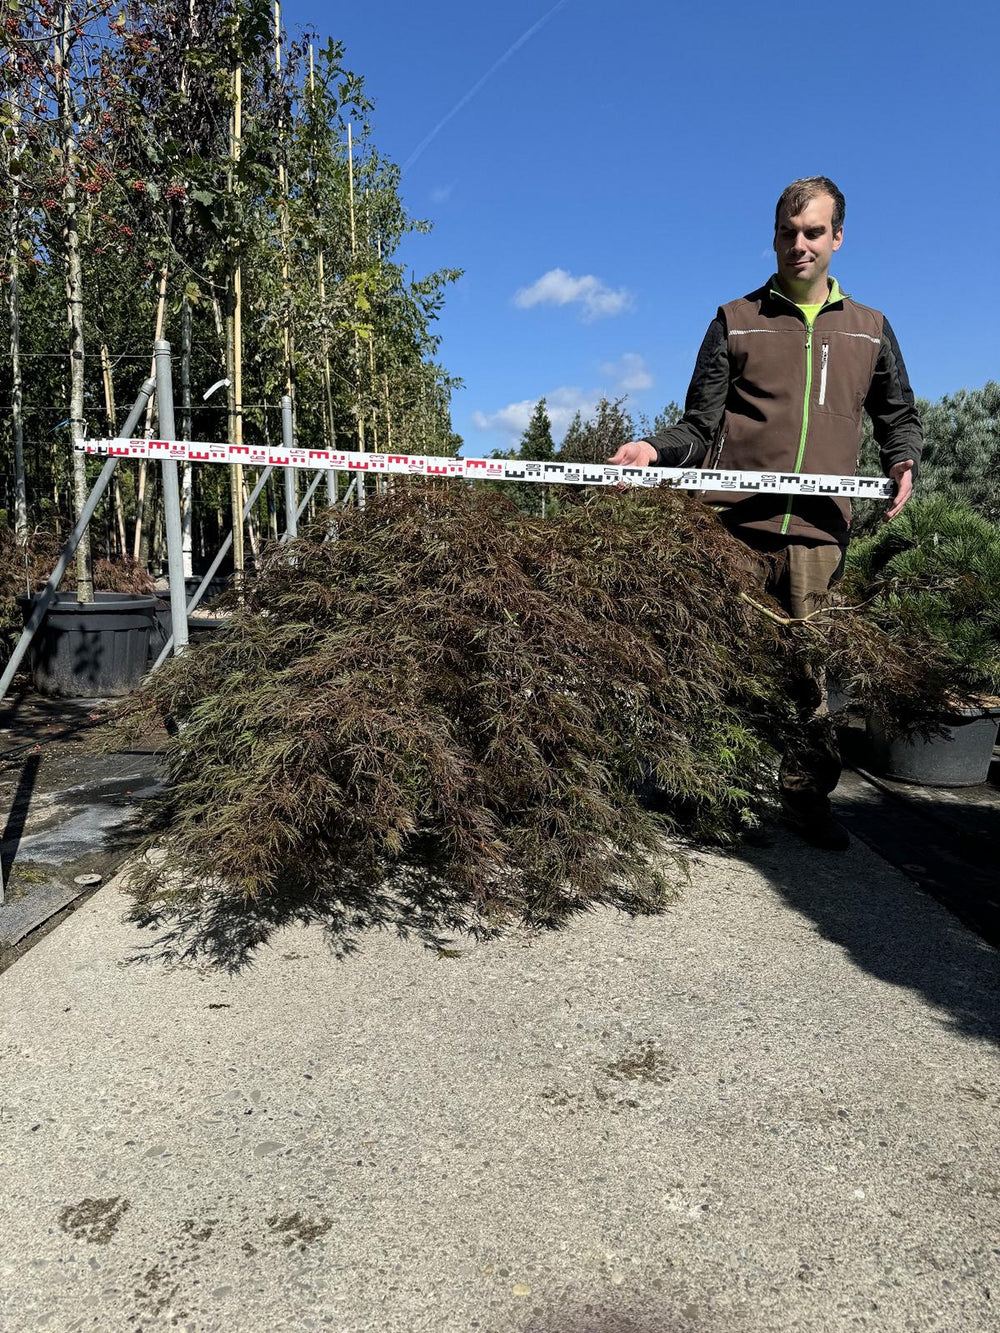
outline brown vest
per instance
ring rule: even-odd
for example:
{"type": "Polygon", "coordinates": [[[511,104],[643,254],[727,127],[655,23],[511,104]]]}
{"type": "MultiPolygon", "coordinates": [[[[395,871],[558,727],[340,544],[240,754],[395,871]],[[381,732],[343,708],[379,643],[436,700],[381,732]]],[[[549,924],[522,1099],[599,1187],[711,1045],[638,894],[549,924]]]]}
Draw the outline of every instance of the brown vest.
{"type": "MultiPolygon", "coordinates": [[[[817,315],[810,336],[799,308],[769,285],[719,308],[726,329],[730,374],[726,407],[714,446],[703,466],[774,472],[855,475],[862,434],[862,413],[880,350],[883,316],[843,295],[823,307],[817,315]]],[[[733,494],[706,492],[704,500],[719,507],[725,524],[735,531],[746,528],[796,540],[846,543],[851,513],[849,501],[817,496],[756,496],[734,500],[733,494]]]]}

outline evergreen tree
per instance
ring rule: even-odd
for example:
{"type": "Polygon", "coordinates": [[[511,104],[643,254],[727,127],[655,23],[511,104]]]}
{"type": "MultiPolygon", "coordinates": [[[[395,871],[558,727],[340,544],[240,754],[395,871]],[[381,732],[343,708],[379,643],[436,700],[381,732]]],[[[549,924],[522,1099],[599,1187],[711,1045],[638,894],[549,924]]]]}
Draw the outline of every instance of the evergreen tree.
{"type": "Polygon", "coordinates": [[[519,456],[524,459],[545,461],[554,458],[555,449],[551,431],[551,422],[547,412],[546,400],[543,396],[537,403],[531,419],[521,438],[519,450],[519,456]]]}
{"type": "Polygon", "coordinates": [[[637,438],[647,439],[652,435],[661,433],[677,423],[683,415],[683,409],[675,400],[671,400],[660,412],[655,415],[651,422],[646,414],[641,414],[638,419],[638,433],[637,438]]]}
{"type": "Polygon", "coordinates": [[[598,404],[596,417],[583,424],[579,419],[579,413],[573,420],[565,438],[559,456],[563,462],[604,462],[623,444],[635,438],[635,424],[624,406],[625,398],[612,400],[603,397],[598,404]]]}
{"type": "MultiPolygon", "coordinates": [[[[954,503],[970,507],[994,523],[1000,522],[1000,383],[989,381],[980,389],[962,389],[933,403],[918,399],[917,404],[924,428],[925,444],[918,472],[916,495],[921,499],[939,495],[954,503]]],[[[861,474],[878,475],[882,469],[870,422],[866,416],[858,469],[861,474]]],[[[881,508],[875,504],[855,507],[853,530],[856,536],[875,532],[881,524],[881,508]]]]}

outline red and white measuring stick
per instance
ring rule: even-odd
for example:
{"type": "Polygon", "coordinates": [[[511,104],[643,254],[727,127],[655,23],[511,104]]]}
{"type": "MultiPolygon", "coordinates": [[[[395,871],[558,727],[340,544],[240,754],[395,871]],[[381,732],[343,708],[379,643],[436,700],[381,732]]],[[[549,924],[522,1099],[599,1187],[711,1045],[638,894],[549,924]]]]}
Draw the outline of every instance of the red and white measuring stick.
{"type": "Polygon", "coordinates": [[[879,477],[658,467],[629,467],[598,463],[463,458],[302,448],[289,450],[279,446],[117,438],[84,440],[76,447],[81,453],[122,458],[326,470],[378,475],[400,475],[575,485],[655,487],[665,483],[684,490],[824,496],[863,499],[890,498],[895,492],[895,482],[879,477]]]}

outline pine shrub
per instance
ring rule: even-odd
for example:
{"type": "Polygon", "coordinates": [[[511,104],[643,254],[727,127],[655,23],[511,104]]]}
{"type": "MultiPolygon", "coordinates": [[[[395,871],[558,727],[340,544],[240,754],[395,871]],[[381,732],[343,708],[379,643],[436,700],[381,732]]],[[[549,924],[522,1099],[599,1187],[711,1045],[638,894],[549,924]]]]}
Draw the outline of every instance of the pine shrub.
{"type": "Polygon", "coordinates": [[[970,508],[941,495],[909,503],[900,516],[873,535],[851,546],[844,591],[851,600],[864,604],[864,615],[888,636],[915,635],[927,637],[943,657],[955,696],[1000,694],[1000,528],[970,508]]]}

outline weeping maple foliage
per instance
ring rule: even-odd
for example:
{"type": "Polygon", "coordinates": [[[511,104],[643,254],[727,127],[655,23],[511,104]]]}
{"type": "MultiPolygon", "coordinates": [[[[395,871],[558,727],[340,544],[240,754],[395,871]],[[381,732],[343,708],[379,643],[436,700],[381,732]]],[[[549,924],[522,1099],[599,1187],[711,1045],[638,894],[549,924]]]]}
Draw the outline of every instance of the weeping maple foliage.
{"type": "Polygon", "coordinates": [[[524,517],[504,498],[465,485],[411,482],[357,510],[328,512],[307,533],[266,555],[257,582],[225,633],[169,662],[128,703],[120,725],[135,733],[167,716],[176,731],[166,750],[167,787],[152,804],[155,827],[131,878],[138,919],[191,921],[210,904],[217,921],[251,902],[271,922],[269,903],[299,904],[304,913],[360,923],[390,918],[476,928],[512,921],[553,924],[588,903],[610,903],[630,911],[656,911],[675,892],[678,843],[732,842],[757,823],[771,798],[777,754],[803,724],[801,677],[831,662],[860,698],[885,700],[888,687],[917,716],[939,684],[929,657],[918,687],[911,681],[913,644],[891,640],[859,617],[825,612],[806,623],[788,621],[761,594],[753,560],[703,505],[667,488],[638,493],[593,494],[548,522],[524,517]]]}

